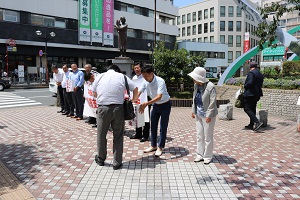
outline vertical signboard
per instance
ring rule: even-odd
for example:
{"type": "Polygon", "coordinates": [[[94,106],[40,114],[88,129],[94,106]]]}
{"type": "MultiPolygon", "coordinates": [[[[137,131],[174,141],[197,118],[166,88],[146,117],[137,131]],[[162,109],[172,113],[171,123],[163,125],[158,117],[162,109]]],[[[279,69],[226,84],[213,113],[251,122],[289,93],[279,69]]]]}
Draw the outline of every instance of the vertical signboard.
{"type": "Polygon", "coordinates": [[[90,8],[90,0],[79,0],[79,21],[79,41],[83,41],[90,42],[91,40],[91,36],[90,25],[91,21],[90,8]]]}
{"type": "Polygon", "coordinates": [[[250,43],[249,32],[245,32],[244,48],[244,53],[248,51],[250,48],[250,43]]]}
{"type": "Polygon", "coordinates": [[[113,36],[114,38],[114,21],[113,23],[114,17],[114,0],[103,0],[103,26],[104,24],[103,31],[104,31],[103,36],[103,45],[108,45],[113,46],[114,41],[113,36]]]}
{"type": "Polygon", "coordinates": [[[92,14],[92,42],[98,43],[102,43],[102,36],[103,18],[103,0],[91,0],[92,14]]]}

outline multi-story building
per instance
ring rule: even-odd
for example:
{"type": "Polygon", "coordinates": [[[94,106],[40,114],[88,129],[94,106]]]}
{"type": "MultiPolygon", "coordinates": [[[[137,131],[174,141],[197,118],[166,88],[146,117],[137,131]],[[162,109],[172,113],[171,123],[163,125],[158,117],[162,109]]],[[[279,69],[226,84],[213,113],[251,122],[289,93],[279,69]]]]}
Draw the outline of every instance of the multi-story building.
{"type": "MultiPolygon", "coordinates": [[[[233,0],[206,0],[201,2],[186,6],[179,9],[179,16],[177,17],[178,35],[177,40],[181,41],[181,40],[211,43],[223,43],[228,45],[228,65],[244,53],[244,49],[245,33],[249,32],[249,37],[250,47],[247,49],[250,49],[258,44],[258,38],[252,34],[257,28],[259,21],[255,13],[242,8],[233,0]]],[[[259,61],[259,56],[255,56],[254,60],[259,61]]],[[[257,6],[250,1],[251,5],[257,6]]]]}
{"type": "Polygon", "coordinates": [[[127,56],[134,60],[145,61],[150,62],[151,49],[153,45],[155,29],[156,31],[156,40],[164,42],[167,47],[173,47],[176,40],[177,32],[177,28],[175,24],[175,20],[178,13],[178,8],[173,5],[173,1],[169,0],[156,0],[156,13],[155,10],[154,1],[126,0],[103,1],[85,0],[29,0],[25,1],[11,0],[0,1],[0,69],[12,71],[20,65],[28,66],[48,66],[48,70],[52,63],[61,66],[66,63],[76,62],[81,68],[85,63],[90,63],[94,66],[98,67],[106,63],[107,60],[112,59],[119,56],[117,30],[111,32],[113,39],[111,44],[105,44],[101,41],[93,42],[92,39],[85,41],[80,41],[81,33],[79,30],[80,19],[88,23],[86,16],[81,16],[91,11],[88,7],[79,9],[79,5],[85,6],[97,2],[113,2],[109,7],[97,5],[98,13],[96,17],[97,25],[101,22],[110,24],[113,30],[113,24],[122,16],[124,16],[128,25],[127,38],[127,56]],[[106,14],[108,8],[113,10],[109,15],[114,14],[110,21],[101,16],[101,13],[106,14]],[[7,52],[6,46],[13,45],[14,41],[16,42],[16,48],[10,47],[7,52]],[[7,45],[7,39],[13,39],[7,45]],[[154,27],[154,21],[156,21],[156,30],[154,27]],[[47,54],[47,62],[45,56],[45,50],[47,54]],[[42,56],[40,61],[39,51],[42,56]]]}

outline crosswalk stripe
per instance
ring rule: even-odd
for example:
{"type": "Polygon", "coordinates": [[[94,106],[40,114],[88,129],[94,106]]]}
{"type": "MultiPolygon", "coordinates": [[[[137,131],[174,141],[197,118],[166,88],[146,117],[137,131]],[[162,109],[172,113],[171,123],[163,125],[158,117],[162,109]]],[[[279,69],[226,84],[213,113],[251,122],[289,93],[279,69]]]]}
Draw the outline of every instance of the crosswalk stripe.
{"type": "Polygon", "coordinates": [[[17,95],[13,93],[6,92],[2,93],[1,91],[0,96],[0,109],[3,108],[10,108],[17,107],[28,106],[39,105],[43,103],[41,103],[36,101],[28,98],[17,95]]]}
{"type": "Polygon", "coordinates": [[[24,106],[35,105],[39,105],[43,103],[35,102],[37,103],[32,103],[22,104],[10,105],[4,106],[0,106],[0,108],[4,108],[19,107],[24,106]]]}

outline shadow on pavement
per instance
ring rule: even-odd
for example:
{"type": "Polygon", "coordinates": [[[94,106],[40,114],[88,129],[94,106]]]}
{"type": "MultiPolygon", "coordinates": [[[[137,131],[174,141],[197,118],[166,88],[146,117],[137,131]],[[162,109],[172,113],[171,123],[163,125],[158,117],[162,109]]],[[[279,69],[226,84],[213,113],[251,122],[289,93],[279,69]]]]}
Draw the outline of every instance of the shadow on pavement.
{"type": "MultiPolygon", "coordinates": [[[[29,181],[33,184],[37,181],[34,176],[42,171],[43,167],[56,165],[58,167],[62,166],[51,163],[52,158],[44,156],[47,154],[54,151],[44,151],[40,150],[38,146],[29,145],[23,144],[5,144],[1,143],[0,146],[0,154],[1,156],[0,160],[9,170],[21,183],[25,183],[29,181]]],[[[6,180],[2,178],[0,173],[0,178],[8,183],[14,180],[6,180]]],[[[13,190],[17,186],[16,184],[11,186],[13,190]]],[[[0,183],[0,188],[2,185],[0,183]]],[[[8,177],[10,176],[5,176],[8,177]]]]}
{"type": "Polygon", "coordinates": [[[212,163],[227,164],[225,165],[237,163],[237,160],[231,157],[224,155],[215,154],[214,156],[213,154],[213,158],[212,163]]]}
{"type": "Polygon", "coordinates": [[[0,129],[3,129],[8,127],[6,126],[1,126],[0,124],[0,129]]]}

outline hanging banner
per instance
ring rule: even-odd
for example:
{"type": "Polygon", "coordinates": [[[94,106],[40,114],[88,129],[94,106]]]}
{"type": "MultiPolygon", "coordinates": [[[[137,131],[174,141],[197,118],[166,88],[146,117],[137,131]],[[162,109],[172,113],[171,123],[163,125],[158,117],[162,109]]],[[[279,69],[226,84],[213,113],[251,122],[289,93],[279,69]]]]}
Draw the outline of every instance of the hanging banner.
{"type": "Polygon", "coordinates": [[[103,0],[91,0],[92,16],[92,42],[98,43],[102,43],[102,34],[103,20],[103,0]]]}
{"type": "Polygon", "coordinates": [[[245,32],[244,48],[244,53],[248,51],[250,49],[250,45],[249,32],[245,32]]]}
{"type": "Polygon", "coordinates": [[[103,36],[103,45],[108,45],[113,46],[114,42],[114,21],[113,23],[114,17],[114,0],[103,0],[103,26],[104,24],[103,31],[104,31],[103,36]]]}
{"type": "Polygon", "coordinates": [[[79,41],[91,42],[91,30],[90,22],[91,24],[90,6],[90,0],[79,0],[79,21],[79,41]]]}

